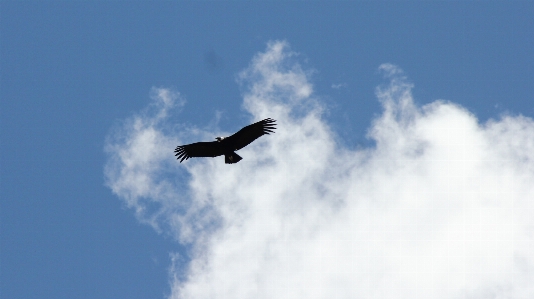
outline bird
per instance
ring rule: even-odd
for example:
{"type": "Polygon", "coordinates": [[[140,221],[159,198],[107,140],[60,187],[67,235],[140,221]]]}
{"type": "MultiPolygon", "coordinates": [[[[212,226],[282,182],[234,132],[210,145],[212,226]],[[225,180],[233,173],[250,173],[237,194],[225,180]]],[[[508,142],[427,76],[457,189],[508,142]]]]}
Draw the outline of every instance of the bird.
{"type": "Polygon", "coordinates": [[[228,137],[215,137],[216,141],[208,142],[198,142],[190,144],[177,146],[174,151],[177,158],[181,163],[185,160],[195,157],[215,157],[225,155],[225,164],[231,164],[238,163],[243,158],[234,152],[243,148],[261,136],[274,133],[276,123],[276,120],[268,118],[246,126],[234,134],[228,137]]]}

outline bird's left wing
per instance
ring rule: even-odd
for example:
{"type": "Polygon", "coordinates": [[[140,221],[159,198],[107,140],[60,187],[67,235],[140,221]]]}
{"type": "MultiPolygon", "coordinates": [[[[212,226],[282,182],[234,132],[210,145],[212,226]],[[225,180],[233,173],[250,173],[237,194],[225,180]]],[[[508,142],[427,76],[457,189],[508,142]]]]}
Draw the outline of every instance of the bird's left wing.
{"type": "Polygon", "coordinates": [[[274,133],[275,125],[275,119],[268,118],[263,120],[247,126],[243,128],[239,131],[231,136],[226,138],[227,142],[231,144],[234,150],[238,150],[246,146],[255,140],[263,135],[267,134],[274,133]]]}
{"type": "Polygon", "coordinates": [[[199,142],[180,146],[176,147],[175,151],[177,159],[180,159],[180,163],[183,161],[193,157],[214,157],[222,155],[224,153],[222,148],[219,142],[215,141],[216,142],[199,142]]]}

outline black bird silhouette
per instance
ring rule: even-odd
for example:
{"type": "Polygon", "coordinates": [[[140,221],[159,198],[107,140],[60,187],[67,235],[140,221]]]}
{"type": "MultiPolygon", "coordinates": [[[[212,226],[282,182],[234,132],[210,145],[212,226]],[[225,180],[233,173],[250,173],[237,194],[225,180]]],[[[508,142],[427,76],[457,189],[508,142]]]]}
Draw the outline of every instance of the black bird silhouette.
{"type": "Polygon", "coordinates": [[[234,152],[246,146],[263,135],[273,133],[275,128],[275,120],[268,118],[247,126],[243,128],[236,133],[226,138],[216,137],[217,141],[209,142],[199,142],[176,147],[175,151],[175,155],[181,162],[190,158],[197,157],[214,157],[224,155],[226,164],[231,164],[239,162],[243,158],[234,152]]]}

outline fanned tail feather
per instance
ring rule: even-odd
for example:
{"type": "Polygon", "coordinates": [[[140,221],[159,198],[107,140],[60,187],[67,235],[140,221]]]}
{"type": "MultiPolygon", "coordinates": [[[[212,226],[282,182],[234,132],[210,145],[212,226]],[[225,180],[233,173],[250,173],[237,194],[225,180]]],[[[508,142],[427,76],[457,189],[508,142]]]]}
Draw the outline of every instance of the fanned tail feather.
{"type": "Polygon", "coordinates": [[[225,155],[225,163],[228,164],[233,164],[238,162],[243,159],[237,154],[234,152],[228,155],[225,155]]]}

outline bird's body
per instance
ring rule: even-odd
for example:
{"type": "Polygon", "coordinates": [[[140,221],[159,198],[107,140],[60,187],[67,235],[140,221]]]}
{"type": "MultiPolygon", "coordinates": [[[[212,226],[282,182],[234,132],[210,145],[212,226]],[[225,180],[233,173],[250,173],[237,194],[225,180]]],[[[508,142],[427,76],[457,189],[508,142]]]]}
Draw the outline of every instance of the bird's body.
{"type": "Polygon", "coordinates": [[[247,126],[236,133],[226,138],[216,137],[217,141],[209,142],[200,142],[179,146],[175,150],[175,155],[181,162],[193,157],[214,157],[224,155],[226,164],[231,164],[239,162],[242,158],[234,152],[246,146],[258,138],[265,134],[274,133],[275,120],[269,118],[247,126]]]}

